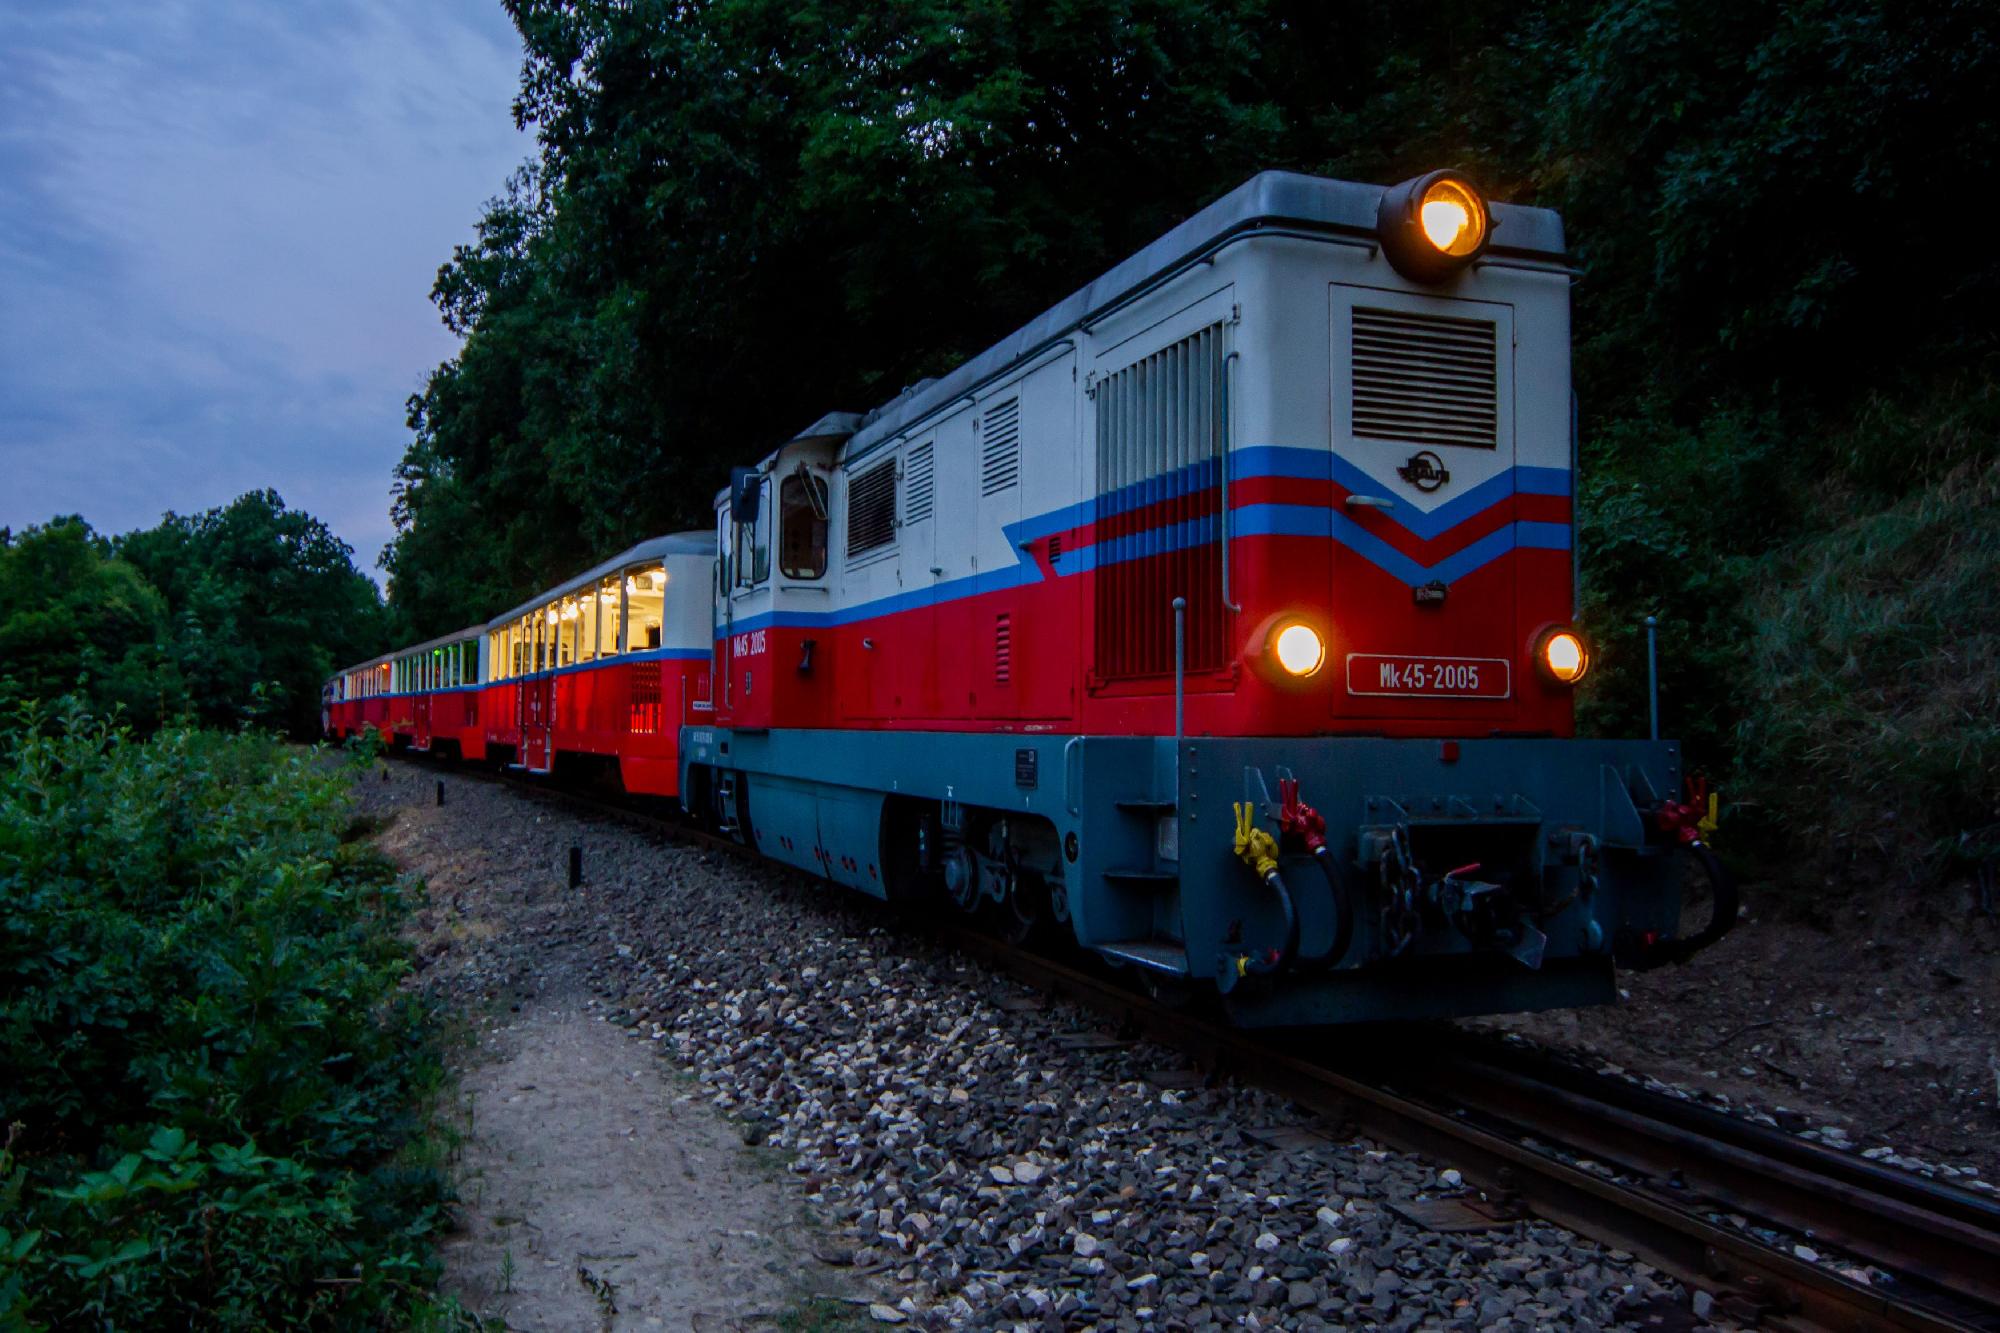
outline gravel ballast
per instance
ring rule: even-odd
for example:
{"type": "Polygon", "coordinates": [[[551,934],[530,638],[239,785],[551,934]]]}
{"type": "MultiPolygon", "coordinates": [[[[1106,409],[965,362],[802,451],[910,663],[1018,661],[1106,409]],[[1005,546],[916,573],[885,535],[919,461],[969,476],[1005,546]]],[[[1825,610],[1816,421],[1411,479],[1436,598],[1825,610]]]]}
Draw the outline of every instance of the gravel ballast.
{"type": "MultiPolygon", "coordinates": [[[[531,998],[555,953],[572,951],[587,969],[604,1017],[690,1071],[708,1101],[740,1122],[744,1139],[783,1153],[811,1204],[836,1236],[799,1261],[871,1279],[881,1294],[856,1310],[859,1319],[924,1327],[1132,1328],[1277,1327],[1576,1329],[1649,1326],[1662,1306],[1688,1304],[1677,1283],[1631,1257],[1536,1220],[1469,1234],[1436,1234],[1392,1212],[1390,1203],[1462,1193],[1455,1171],[1366,1141],[1276,1131],[1334,1131],[1308,1112],[1253,1087],[1201,1085],[1174,1051],[1108,1040],[1086,1012],[1040,999],[898,923],[881,906],[783,871],[571,811],[487,781],[452,775],[445,807],[422,811],[422,836],[385,837],[413,871],[434,876],[423,983],[434,993],[491,1010],[531,998]],[[562,890],[569,845],[584,847],[585,888],[562,890]],[[449,928],[454,913],[508,924],[461,938],[449,928]],[[437,889],[436,867],[454,867],[449,893],[437,889]]],[[[356,785],[368,808],[382,814],[430,806],[435,771],[391,763],[392,780],[356,785]]]]}

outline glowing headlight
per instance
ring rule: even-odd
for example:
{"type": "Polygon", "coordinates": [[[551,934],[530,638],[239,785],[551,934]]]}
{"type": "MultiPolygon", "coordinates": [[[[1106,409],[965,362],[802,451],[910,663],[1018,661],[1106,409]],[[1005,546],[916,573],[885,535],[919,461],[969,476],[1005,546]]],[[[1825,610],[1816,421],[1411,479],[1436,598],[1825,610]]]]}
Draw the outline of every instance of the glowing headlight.
{"type": "Polygon", "coordinates": [[[1300,677],[1311,676],[1323,664],[1325,653],[1323,640],[1317,632],[1305,624],[1295,622],[1282,626],[1274,636],[1272,643],[1274,653],[1279,664],[1289,674],[1300,677]]]}
{"type": "Polygon", "coordinates": [[[1484,244],[1486,227],[1485,209],[1478,196],[1458,180],[1446,178],[1437,181],[1426,190],[1419,206],[1419,217],[1426,239],[1441,253],[1455,257],[1474,254],[1484,244]]]}
{"type": "Polygon", "coordinates": [[[1429,283],[1445,279],[1484,251],[1491,231],[1491,216],[1483,199],[1467,182],[1447,172],[1433,172],[1393,187],[1384,194],[1378,209],[1378,230],[1385,253],[1398,272],[1414,280],[1429,283]]]}
{"type": "Polygon", "coordinates": [[[1589,653],[1582,639],[1570,629],[1555,629],[1542,636],[1536,652],[1538,666],[1553,680],[1562,684],[1573,685],[1585,675],[1589,666],[1589,653]]]}

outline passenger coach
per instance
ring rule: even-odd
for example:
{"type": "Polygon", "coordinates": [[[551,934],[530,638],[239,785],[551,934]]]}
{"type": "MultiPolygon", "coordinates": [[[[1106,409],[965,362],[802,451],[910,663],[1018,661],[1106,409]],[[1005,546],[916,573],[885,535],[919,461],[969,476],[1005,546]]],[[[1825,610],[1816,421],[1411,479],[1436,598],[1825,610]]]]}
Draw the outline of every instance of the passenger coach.
{"type": "Polygon", "coordinates": [[[650,539],[483,624],[345,670],[326,685],[325,730],[340,739],[371,727],[390,740],[419,751],[441,750],[471,760],[494,758],[530,772],[550,772],[559,764],[613,768],[627,791],[668,796],[678,794],[680,727],[707,717],[710,709],[709,591],[714,565],[713,539],[699,531],[650,539]]]}

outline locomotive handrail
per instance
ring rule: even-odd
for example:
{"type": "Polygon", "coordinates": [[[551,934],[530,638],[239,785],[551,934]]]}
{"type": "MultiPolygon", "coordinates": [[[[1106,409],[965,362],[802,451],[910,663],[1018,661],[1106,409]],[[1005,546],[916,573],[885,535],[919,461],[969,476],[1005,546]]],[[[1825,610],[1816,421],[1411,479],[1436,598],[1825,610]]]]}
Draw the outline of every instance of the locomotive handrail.
{"type": "Polygon", "coordinates": [[[1220,380],[1220,402],[1222,425],[1220,446],[1220,537],[1221,599],[1224,610],[1239,612],[1243,609],[1231,599],[1231,583],[1229,481],[1230,467],[1230,449],[1233,437],[1230,387],[1230,364],[1240,357],[1240,352],[1232,348],[1223,358],[1220,380]]]}

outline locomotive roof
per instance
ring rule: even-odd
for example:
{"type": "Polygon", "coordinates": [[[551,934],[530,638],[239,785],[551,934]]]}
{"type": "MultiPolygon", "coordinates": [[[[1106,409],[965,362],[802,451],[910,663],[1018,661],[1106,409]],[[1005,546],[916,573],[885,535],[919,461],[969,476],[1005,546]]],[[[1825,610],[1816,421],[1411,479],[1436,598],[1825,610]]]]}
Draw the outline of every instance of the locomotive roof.
{"type": "MultiPolygon", "coordinates": [[[[1292,229],[1374,240],[1380,199],[1391,187],[1268,170],[1253,177],[997,343],[939,378],[923,381],[866,415],[830,412],[796,438],[852,433],[846,456],[854,458],[1011,367],[1042,352],[1068,334],[1245,232],[1292,229]]],[[[1566,257],[1561,217],[1550,209],[1490,202],[1494,240],[1489,254],[1559,262],[1566,257]]]]}
{"type": "Polygon", "coordinates": [[[550,600],[591,586],[604,577],[632,564],[674,555],[714,555],[715,539],[713,532],[694,530],[646,539],[565,582],[535,595],[513,608],[476,627],[474,633],[500,627],[533,611],[550,600]]]}

